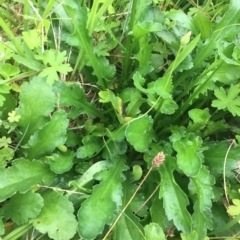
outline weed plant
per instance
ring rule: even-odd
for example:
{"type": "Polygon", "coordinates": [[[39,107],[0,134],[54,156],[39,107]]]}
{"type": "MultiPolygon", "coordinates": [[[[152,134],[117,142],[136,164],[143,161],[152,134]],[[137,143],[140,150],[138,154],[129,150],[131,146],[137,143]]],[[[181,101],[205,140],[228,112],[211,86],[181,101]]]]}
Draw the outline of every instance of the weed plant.
{"type": "Polygon", "coordinates": [[[42,0],[23,0],[19,1],[1,1],[0,14],[0,182],[0,234],[3,240],[26,239],[63,240],[74,239],[150,240],[179,239],[185,240],[230,239],[239,239],[240,201],[239,183],[240,159],[240,130],[239,126],[240,106],[240,0],[227,1],[139,0],[122,1],[104,0],[82,1],[42,0]]]}

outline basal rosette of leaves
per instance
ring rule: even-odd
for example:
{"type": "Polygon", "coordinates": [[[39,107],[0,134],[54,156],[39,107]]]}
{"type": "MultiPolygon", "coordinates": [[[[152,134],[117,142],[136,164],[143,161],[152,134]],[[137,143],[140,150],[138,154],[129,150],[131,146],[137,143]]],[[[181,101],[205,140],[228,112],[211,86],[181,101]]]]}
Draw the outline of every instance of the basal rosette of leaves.
{"type": "Polygon", "coordinates": [[[240,113],[239,82],[240,75],[239,54],[240,2],[236,0],[227,1],[202,1],[201,5],[184,1],[136,1],[64,1],[53,0],[21,3],[5,3],[0,8],[0,31],[3,36],[0,43],[0,214],[0,235],[3,240],[24,239],[52,239],[56,240],[97,239],[160,240],[169,239],[198,240],[216,238],[237,239],[240,219],[239,206],[240,137],[239,122],[240,113]],[[164,157],[156,167],[152,162],[160,152],[164,157]],[[18,13],[16,20],[12,16],[14,11],[18,13]]]}

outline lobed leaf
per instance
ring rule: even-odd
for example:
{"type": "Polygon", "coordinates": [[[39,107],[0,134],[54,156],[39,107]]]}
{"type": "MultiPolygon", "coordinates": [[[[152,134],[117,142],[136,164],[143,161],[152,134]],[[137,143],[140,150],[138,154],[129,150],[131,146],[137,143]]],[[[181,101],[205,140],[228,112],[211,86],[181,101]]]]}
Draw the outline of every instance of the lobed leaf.
{"type": "Polygon", "coordinates": [[[154,93],[153,89],[148,89],[143,87],[144,83],[145,83],[145,79],[143,78],[139,72],[135,72],[137,73],[134,73],[133,77],[134,83],[134,85],[137,89],[146,94],[154,94],[154,93]]]}
{"type": "Polygon", "coordinates": [[[54,91],[57,95],[59,99],[59,105],[61,106],[68,107],[73,106],[77,109],[77,113],[73,112],[69,108],[69,115],[73,118],[80,115],[81,114],[88,114],[94,117],[98,117],[103,118],[103,116],[101,113],[93,104],[89,103],[87,99],[83,89],[81,88],[79,84],[75,83],[68,85],[61,81],[54,85],[54,91]]]}
{"type": "Polygon", "coordinates": [[[34,77],[30,83],[25,82],[21,87],[19,108],[16,113],[21,116],[19,122],[19,126],[21,126],[22,130],[25,134],[25,141],[33,134],[38,130],[44,126],[49,119],[49,113],[54,110],[56,98],[50,86],[46,82],[43,78],[39,77],[34,77]]]}
{"type": "Polygon", "coordinates": [[[124,163],[123,159],[117,159],[113,167],[110,168],[104,180],[93,188],[93,193],[88,199],[84,201],[80,208],[78,212],[78,216],[79,220],[78,225],[78,231],[80,236],[86,240],[95,239],[98,234],[102,233],[103,229],[106,224],[110,225],[113,221],[115,217],[115,214],[119,212],[119,209],[122,203],[121,197],[122,195],[122,188],[121,184],[124,180],[122,173],[124,169],[124,163]]]}
{"type": "Polygon", "coordinates": [[[41,47],[42,42],[41,35],[37,30],[38,29],[33,29],[31,30],[22,32],[24,42],[27,44],[30,49],[35,49],[33,48],[41,47]]]}
{"type": "Polygon", "coordinates": [[[41,162],[35,161],[31,161],[23,159],[17,159],[12,162],[12,166],[8,168],[0,169],[0,201],[3,201],[13,195],[17,192],[23,193],[27,191],[35,184],[42,182],[47,185],[52,182],[55,175],[50,170],[47,164],[41,162]]]}
{"type": "Polygon", "coordinates": [[[160,108],[161,113],[167,114],[170,115],[174,113],[178,107],[177,103],[171,98],[168,98],[164,99],[160,108]]]}
{"type": "Polygon", "coordinates": [[[153,120],[152,119],[150,116],[142,116],[144,117],[137,118],[137,119],[130,122],[129,123],[126,129],[125,133],[127,141],[133,146],[136,151],[140,152],[144,152],[148,150],[149,145],[152,141],[153,136],[152,129],[153,120]]]}
{"type": "Polygon", "coordinates": [[[224,110],[228,109],[227,110],[232,113],[233,116],[240,116],[240,97],[238,96],[240,92],[238,85],[231,85],[229,89],[226,91],[224,88],[220,87],[220,89],[216,89],[214,92],[214,93],[217,98],[217,100],[213,100],[212,102],[212,106],[218,108],[219,110],[223,109],[224,110]]]}
{"type": "Polygon", "coordinates": [[[238,199],[233,199],[232,201],[234,205],[230,205],[227,210],[228,214],[231,216],[235,216],[240,214],[240,200],[238,199]]]}
{"type": "Polygon", "coordinates": [[[77,158],[87,158],[92,156],[96,153],[99,152],[102,147],[102,143],[101,138],[90,135],[84,136],[82,141],[84,145],[79,147],[76,154],[77,158]]]}
{"type": "Polygon", "coordinates": [[[111,165],[112,164],[108,161],[99,161],[95,163],[88,169],[88,170],[84,172],[84,174],[77,180],[75,182],[71,181],[70,184],[75,183],[73,184],[80,188],[81,187],[82,187],[94,179],[94,175],[104,170],[108,169],[111,165]]]}
{"type": "Polygon", "coordinates": [[[212,206],[212,200],[214,197],[212,186],[214,185],[215,181],[214,177],[210,174],[209,169],[208,171],[206,167],[202,167],[199,173],[196,177],[192,178],[191,179],[189,186],[189,191],[190,189],[191,194],[197,194],[198,203],[200,212],[208,211],[212,206]]]}
{"type": "Polygon", "coordinates": [[[50,169],[54,172],[58,174],[61,174],[65,172],[70,170],[72,168],[73,164],[73,159],[75,154],[71,151],[68,151],[64,153],[58,153],[52,154],[46,162],[50,165],[50,169]]]}
{"type": "Polygon", "coordinates": [[[173,147],[177,152],[177,163],[180,169],[188,176],[190,176],[195,177],[199,172],[201,170],[203,158],[201,147],[202,143],[202,139],[201,138],[196,136],[192,133],[188,133],[183,139],[180,139],[174,142],[173,147]]]}
{"type": "Polygon", "coordinates": [[[56,240],[68,240],[72,238],[75,234],[77,230],[77,222],[73,213],[74,209],[72,203],[68,199],[57,192],[51,191],[47,191],[42,194],[44,201],[44,206],[39,216],[33,220],[33,225],[39,232],[43,233],[47,233],[50,238],[56,240]]]}
{"type": "Polygon", "coordinates": [[[160,96],[165,99],[168,98],[172,98],[172,93],[171,95],[173,88],[172,81],[172,77],[168,75],[165,76],[156,80],[155,82],[154,89],[155,87],[155,92],[160,96]]]}
{"type": "Polygon", "coordinates": [[[194,214],[193,212],[192,219],[193,229],[197,231],[198,233],[198,239],[200,240],[204,239],[207,235],[207,229],[208,229],[212,230],[213,224],[212,217],[213,219],[212,213],[210,209],[204,210],[206,211],[201,211],[197,202],[194,207],[194,214]]]}
{"type": "Polygon", "coordinates": [[[180,235],[182,240],[198,240],[198,235],[197,231],[193,230],[195,231],[190,232],[192,233],[187,234],[181,233],[180,235]]]}
{"type": "Polygon", "coordinates": [[[146,240],[166,240],[165,235],[161,227],[156,223],[153,222],[149,224],[144,227],[145,235],[146,240]]]}
{"type": "Polygon", "coordinates": [[[66,112],[62,110],[59,110],[53,114],[51,120],[40,130],[34,133],[31,137],[27,145],[29,147],[27,150],[27,154],[29,159],[32,159],[42,157],[43,155],[51,152],[57,147],[64,144],[66,139],[65,138],[67,130],[68,125],[68,121],[66,112]]]}
{"type": "Polygon", "coordinates": [[[186,207],[189,203],[188,197],[186,195],[176,182],[173,175],[173,172],[176,167],[175,159],[168,157],[164,162],[159,169],[161,176],[162,181],[160,189],[159,198],[163,198],[163,204],[165,211],[166,214],[169,220],[173,220],[174,223],[178,230],[183,231],[183,233],[189,233],[191,230],[191,224],[192,224],[190,215],[186,208],[186,207]]]}
{"type": "Polygon", "coordinates": [[[29,219],[32,219],[36,217],[40,214],[42,207],[44,206],[43,199],[39,193],[34,193],[30,191],[27,192],[23,194],[17,193],[13,196],[10,199],[3,207],[4,212],[6,218],[11,218],[13,222],[14,222],[19,225],[25,224],[28,223],[29,219]]]}

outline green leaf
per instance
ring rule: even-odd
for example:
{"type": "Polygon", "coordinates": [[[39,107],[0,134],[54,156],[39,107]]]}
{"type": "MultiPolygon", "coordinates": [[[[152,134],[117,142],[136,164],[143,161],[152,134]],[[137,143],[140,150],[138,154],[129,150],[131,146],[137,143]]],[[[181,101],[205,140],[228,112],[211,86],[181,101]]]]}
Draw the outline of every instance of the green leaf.
{"type": "MultiPolygon", "coordinates": [[[[134,204],[130,204],[130,205],[125,211],[115,226],[113,230],[113,239],[126,240],[124,239],[133,240],[137,239],[141,240],[145,240],[144,234],[144,230],[142,226],[139,222],[139,218],[135,215],[133,214],[133,210],[137,210],[136,209],[133,205],[134,204]]],[[[127,179],[123,184],[123,195],[122,199],[123,203],[122,204],[122,208],[126,205],[131,197],[136,186],[132,184],[129,184],[129,179],[127,179]]],[[[133,200],[136,200],[136,196],[135,199],[133,200]]]]}
{"type": "Polygon", "coordinates": [[[6,94],[10,92],[11,86],[4,84],[0,84],[0,93],[2,93],[6,94]]]}
{"type": "Polygon", "coordinates": [[[24,57],[19,55],[13,55],[13,58],[17,63],[25,65],[26,67],[37,72],[42,70],[43,69],[43,65],[33,59],[24,57]]]}
{"type": "Polygon", "coordinates": [[[188,176],[190,176],[195,177],[199,172],[201,170],[203,158],[201,146],[202,144],[202,140],[200,137],[196,136],[192,133],[190,133],[186,135],[184,139],[180,139],[174,142],[173,147],[177,152],[177,163],[180,169],[188,176]]]}
{"type": "Polygon", "coordinates": [[[80,7],[80,4],[75,4],[75,5],[71,2],[66,3],[61,6],[55,12],[60,19],[62,18],[61,12],[63,12],[68,20],[63,21],[63,25],[68,31],[72,31],[69,33],[65,40],[72,46],[76,46],[83,51],[90,64],[94,71],[94,75],[96,75],[98,79],[98,83],[101,87],[105,88],[106,83],[104,80],[110,81],[115,73],[115,67],[109,64],[109,61],[104,57],[99,57],[93,52],[93,48],[92,44],[93,40],[89,37],[89,33],[86,27],[87,26],[88,16],[87,7],[80,7]],[[72,32],[73,28],[75,32],[72,32]]]}
{"type": "Polygon", "coordinates": [[[212,221],[212,214],[210,209],[212,208],[212,200],[214,197],[213,190],[212,186],[214,185],[215,181],[214,177],[210,174],[209,169],[208,171],[206,167],[203,167],[199,173],[196,177],[197,178],[191,178],[189,186],[190,193],[193,195],[196,194],[193,199],[197,199],[194,205],[194,213],[192,217],[193,225],[194,229],[198,232],[199,239],[203,239],[207,234],[207,229],[212,229],[213,222],[212,221]]]}
{"type": "MultiPolygon", "coordinates": [[[[206,164],[210,167],[210,170],[215,177],[216,174],[222,176],[223,172],[224,160],[226,156],[229,146],[229,142],[227,141],[224,141],[220,142],[211,142],[207,143],[207,147],[210,148],[204,152],[205,159],[204,159],[206,164]]],[[[238,169],[238,162],[240,158],[240,145],[235,145],[237,146],[232,147],[227,156],[225,172],[226,176],[226,178],[233,178],[232,170],[238,169]]]]}
{"type": "Polygon", "coordinates": [[[47,82],[51,85],[55,82],[53,81],[58,81],[59,79],[58,73],[66,74],[72,70],[72,69],[69,64],[64,63],[67,59],[66,55],[66,51],[60,52],[59,51],[54,49],[49,49],[51,50],[46,50],[42,53],[38,53],[41,55],[36,55],[35,58],[43,61],[45,66],[51,66],[42,70],[42,72],[38,75],[40,76],[47,77],[47,82]]]}
{"type": "MultiPolygon", "coordinates": [[[[218,53],[222,60],[223,60],[228,64],[230,64],[240,66],[240,62],[238,58],[237,59],[232,56],[236,55],[235,48],[237,51],[237,47],[236,49],[234,42],[228,42],[223,40],[218,42],[218,53]]],[[[238,56],[238,53],[237,54],[238,56]]]]}
{"type": "Polygon", "coordinates": [[[232,0],[230,3],[229,9],[222,19],[221,20],[221,21],[216,24],[213,32],[207,43],[202,46],[197,53],[194,60],[194,68],[198,68],[202,66],[203,61],[213,53],[213,51],[216,47],[216,42],[228,35],[231,30],[232,32],[232,27],[225,27],[227,26],[231,26],[235,24],[239,21],[240,15],[240,2],[237,0],[232,0]]]}
{"type": "Polygon", "coordinates": [[[130,95],[130,101],[126,108],[126,115],[130,117],[136,117],[140,112],[140,108],[141,106],[145,101],[142,97],[140,93],[136,91],[134,92],[130,95]]]}
{"type": "Polygon", "coordinates": [[[204,127],[207,124],[210,118],[209,109],[191,109],[188,113],[189,117],[193,120],[194,123],[199,123],[203,125],[204,127]]]}
{"type": "MultiPolygon", "coordinates": [[[[0,93],[9,93],[11,88],[11,87],[5,84],[0,84],[0,93]]],[[[4,102],[6,99],[4,96],[0,95],[0,107],[2,107],[4,103],[4,102]]]]}
{"type": "Polygon", "coordinates": [[[7,166],[6,165],[6,162],[12,159],[13,159],[14,154],[14,150],[10,148],[7,147],[7,148],[0,149],[0,168],[3,167],[7,166]]]}
{"type": "Polygon", "coordinates": [[[196,26],[195,27],[194,19],[189,15],[188,15],[183,11],[178,11],[174,9],[172,9],[168,12],[166,12],[166,17],[171,19],[172,20],[179,22],[183,27],[195,33],[196,35],[197,31],[196,26]]]}
{"type": "Polygon", "coordinates": [[[151,32],[158,32],[162,30],[163,28],[162,24],[160,23],[148,21],[142,21],[144,22],[140,22],[134,26],[133,31],[134,38],[138,39],[151,32]]]}
{"type": "Polygon", "coordinates": [[[72,152],[68,151],[69,152],[62,153],[52,154],[46,162],[50,165],[50,169],[54,172],[58,174],[61,174],[65,172],[70,170],[72,168],[74,155],[76,155],[72,152]]]}
{"type": "Polygon", "coordinates": [[[224,63],[221,59],[222,62],[219,68],[215,69],[212,75],[211,76],[212,81],[216,82],[217,81],[218,81],[225,84],[230,84],[234,83],[234,81],[240,77],[240,66],[233,65],[231,64],[227,64],[225,61],[224,63]]]}
{"type": "Polygon", "coordinates": [[[178,230],[182,231],[185,233],[189,233],[191,230],[191,217],[189,213],[186,208],[186,207],[189,203],[188,197],[186,195],[176,182],[173,176],[173,172],[176,167],[176,163],[174,158],[168,157],[167,158],[164,162],[159,169],[161,176],[162,181],[161,184],[159,196],[161,198],[163,198],[163,204],[165,211],[166,214],[169,220],[173,220],[174,223],[178,230]]]}
{"type": "Polygon", "coordinates": [[[214,93],[218,100],[213,100],[212,102],[212,106],[215,107],[220,110],[227,110],[232,113],[233,116],[240,116],[240,97],[238,96],[240,92],[239,86],[237,85],[231,85],[229,89],[226,91],[224,88],[220,87],[220,89],[216,89],[214,92],[214,93]]]}
{"type": "Polygon", "coordinates": [[[201,34],[201,39],[204,40],[205,40],[211,36],[212,28],[212,23],[208,16],[202,12],[203,11],[198,10],[195,15],[194,18],[194,22],[199,30],[201,34]]]}
{"type": "MultiPolygon", "coordinates": [[[[49,119],[50,112],[54,110],[56,98],[50,86],[46,83],[44,79],[40,77],[34,77],[30,83],[25,82],[21,87],[20,98],[20,106],[18,110],[17,109],[17,114],[21,116],[18,125],[22,127],[22,131],[26,134],[24,139],[27,140],[33,134],[44,126],[49,119]]],[[[25,142],[27,141],[22,141],[25,142]]]]}
{"type": "Polygon", "coordinates": [[[198,239],[198,235],[197,231],[193,230],[192,232],[188,234],[180,233],[181,237],[182,240],[200,240],[198,239]]]}
{"type": "Polygon", "coordinates": [[[0,139],[0,148],[5,147],[3,148],[7,148],[9,145],[10,144],[12,143],[11,138],[6,138],[5,136],[1,138],[0,139]]]}
{"type": "Polygon", "coordinates": [[[168,75],[165,76],[156,80],[154,87],[155,88],[155,92],[160,96],[165,99],[167,98],[171,98],[172,97],[172,93],[171,95],[173,88],[172,81],[172,77],[171,77],[168,75]]]}
{"type": "Polygon", "coordinates": [[[89,135],[88,135],[84,137],[82,141],[84,145],[85,146],[80,146],[77,150],[77,158],[85,158],[93,156],[96,153],[101,149],[103,144],[102,145],[102,140],[98,137],[93,136],[89,135]]]}
{"type": "Polygon", "coordinates": [[[31,161],[23,159],[19,159],[12,162],[12,166],[5,169],[0,169],[0,201],[3,201],[8,198],[12,196],[15,192],[20,192],[22,193],[28,191],[35,183],[42,182],[47,185],[52,182],[55,175],[51,172],[47,164],[35,161],[31,161]]]}
{"type": "Polygon", "coordinates": [[[193,60],[191,56],[192,55],[188,55],[179,65],[175,71],[182,72],[185,70],[189,70],[189,69],[193,68],[193,60]]]}
{"type": "Polygon", "coordinates": [[[74,118],[82,114],[88,114],[92,116],[97,117],[103,118],[103,116],[99,110],[92,104],[87,101],[86,95],[83,89],[76,83],[74,83],[68,86],[67,84],[61,81],[54,85],[54,92],[58,95],[59,101],[60,106],[68,107],[73,106],[77,109],[77,115],[74,111],[72,114],[71,109],[69,109],[69,113],[70,117],[74,118]]]}
{"type": "Polygon", "coordinates": [[[107,169],[111,166],[111,163],[108,161],[99,161],[94,164],[87,170],[84,173],[79,179],[74,182],[72,181],[71,180],[70,184],[75,183],[73,184],[79,188],[82,187],[94,179],[94,176],[95,174],[107,169]]]}
{"type": "Polygon", "coordinates": [[[104,181],[94,187],[92,195],[88,199],[84,201],[78,212],[79,223],[78,221],[78,231],[80,236],[85,239],[93,239],[102,232],[106,224],[110,225],[113,221],[115,217],[115,213],[119,212],[119,207],[121,206],[122,202],[121,198],[122,194],[122,188],[121,184],[124,180],[124,176],[121,174],[124,169],[124,163],[123,159],[116,159],[114,166],[110,168],[105,177],[104,181]]]}
{"type": "MultiPolygon", "coordinates": [[[[175,70],[184,60],[185,59],[186,59],[196,46],[200,38],[200,34],[196,36],[188,45],[184,47],[175,60],[175,61],[172,62],[165,74],[166,77],[170,72],[175,70]]],[[[190,72],[192,72],[191,70],[190,72]]]]}
{"type": "Polygon", "coordinates": [[[125,133],[127,141],[133,146],[136,151],[143,152],[147,151],[149,146],[152,141],[153,136],[152,131],[152,125],[153,121],[151,117],[149,116],[138,117],[137,119],[130,122],[127,127],[125,133]]]}
{"type": "Polygon", "coordinates": [[[227,210],[228,214],[231,216],[235,216],[240,214],[240,200],[238,199],[233,199],[232,201],[234,205],[230,205],[227,210]]]}
{"type": "Polygon", "coordinates": [[[113,233],[113,239],[126,240],[124,239],[133,240],[137,239],[140,240],[145,240],[142,228],[138,221],[137,217],[133,215],[134,214],[128,211],[125,211],[124,215],[121,216],[121,217],[114,228],[113,233]]]}
{"type": "Polygon", "coordinates": [[[44,201],[44,206],[40,214],[33,222],[34,227],[40,232],[44,234],[44,233],[48,233],[49,237],[55,240],[62,240],[60,239],[68,240],[72,238],[75,234],[77,229],[77,222],[73,213],[74,209],[72,203],[64,196],[56,192],[52,191],[47,191],[42,194],[44,201]]]}
{"type": "Polygon", "coordinates": [[[204,239],[207,235],[207,229],[208,229],[212,230],[213,224],[212,218],[213,218],[212,214],[211,209],[207,209],[204,211],[200,211],[199,205],[197,202],[194,207],[194,212],[192,216],[192,222],[194,231],[195,229],[198,233],[198,239],[200,240],[204,239]]]}
{"type": "Polygon", "coordinates": [[[59,110],[53,114],[51,120],[40,130],[34,133],[31,137],[27,145],[29,148],[27,150],[29,160],[30,159],[42,157],[45,154],[47,154],[51,152],[57,147],[65,143],[66,138],[66,134],[68,125],[68,121],[66,112],[62,110],[59,110]]]}
{"type": "Polygon", "coordinates": [[[31,219],[37,217],[40,213],[43,206],[44,205],[43,200],[40,194],[31,192],[31,191],[26,192],[28,193],[23,194],[17,193],[13,196],[10,199],[3,207],[6,218],[11,218],[16,224],[21,225],[26,223],[31,219]]]}
{"type": "Polygon", "coordinates": [[[157,223],[165,233],[168,229],[171,229],[174,225],[172,221],[169,221],[166,215],[165,210],[163,206],[163,200],[158,198],[156,198],[153,202],[153,203],[150,208],[150,211],[152,222],[157,223]]]}
{"type": "Polygon", "coordinates": [[[215,181],[214,177],[210,174],[209,169],[208,171],[206,167],[203,167],[195,178],[191,178],[189,186],[189,191],[190,189],[191,194],[197,194],[197,196],[199,207],[200,212],[203,212],[207,210],[211,209],[212,205],[212,200],[214,197],[212,186],[213,184],[214,186],[215,181]]]}
{"type": "Polygon", "coordinates": [[[178,110],[178,106],[177,104],[173,99],[169,98],[165,99],[164,99],[160,109],[161,113],[167,114],[170,115],[174,113],[177,108],[178,110]]]}
{"type": "Polygon", "coordinates": [[[7,64],[2,64],[0,67],[0,75],[1,75],[6,79],[7,79],[11,76],[14,76],[20,73],[20,72],[19,68],[10,64],[6,63],[7,64]]]}
{"type": "Polygon", "coordinates": [[[165,235],[162,229],[158,224],[154,223],[151,223],[149,224],[144,227],[145,235],[146,240],[166,240],[165,235]]]}
{"type": "Polygon", "coordinates": [[[41,35],[37,30],[38,29],[31,29],[33,30],[23,31],[22,33],[24,41],[28,46],[31,49],[33,49],[41,46],[42,42],[41,35]]]}
{"type": "Polygon", "coordinates": [[[137,73],[134,73],[133,77],[134,83],[134,85],[137,89],[146,94],[151,94],[149,93],[153,94],[155,92],[151,89],[149,89],[143,88],[143,84],[145,83],[145,79],[143,78],[139,72],[135,72],[137,73]]]}
{"type": "Polygon", "coordinates": [[[2,219],[0,219],[0,235],[2,236],[4,234],[5,230],[4,225],[2,219]]]}

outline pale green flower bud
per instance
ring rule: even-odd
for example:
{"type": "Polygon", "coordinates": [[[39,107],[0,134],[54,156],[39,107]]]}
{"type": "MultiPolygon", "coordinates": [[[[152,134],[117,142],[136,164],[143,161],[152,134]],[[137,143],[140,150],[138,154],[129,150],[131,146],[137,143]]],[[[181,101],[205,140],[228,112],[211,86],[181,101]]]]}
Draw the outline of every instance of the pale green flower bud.
{"type": "Polygon", "coordinates": [[[181,38],[180,43],[182,46],[187,45],[189,43],[191,35],[192,32],[190,30],[188,33],[181,38]]]}

